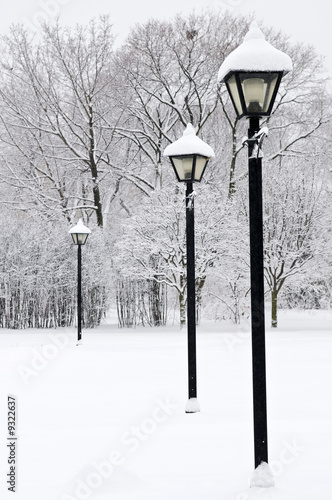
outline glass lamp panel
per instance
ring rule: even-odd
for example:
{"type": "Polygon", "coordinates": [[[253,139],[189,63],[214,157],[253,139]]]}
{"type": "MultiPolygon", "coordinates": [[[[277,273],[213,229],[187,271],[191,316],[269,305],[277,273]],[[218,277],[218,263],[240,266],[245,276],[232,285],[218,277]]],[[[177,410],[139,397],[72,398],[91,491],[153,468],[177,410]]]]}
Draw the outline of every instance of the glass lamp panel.
{"type": "Polygon", "coordinates": [[[233,101],[233,103],[238,114],[241,115],[243,111],[242,109],[241,100],[239,94],[238,88],[235,75],[232,75],[227,82],[228,89],[233,101]]]}
{"type": "Polygon", "coordinates": [[[196,157],[195,170],[194,176],[194,180],[200,182],[204,172],[205,168],[206,165],[209,159],[209,158],[197,155],[196,157]]]}
{"type": "Polygon", "coordinates": [[[88,233],[78,233],[77,236],[78,244],[83,245],[84,245],[87,239],[88,235],[88,233]]]}
{"type": "Polygon", "coordinates": [[[272,72],[269,76],[269,79],[266,79],[266,83],[265,100],[263,107],[264,112],[268,112],[271,102],[273,98],[278,81],[278,74],[274,74],[272,72]]]}
{"type": "Polygon", "coordinates": [[[75,245],[84,245],[88,237],[88,233],[71,233],[72,235],[73,240],[75,245]]]}
{"type": "Polygon", "coordinates": [[[178,176],[179,180],[182,181],[189,181],[192,179],[193,161],[193,156],[180,156],[176,157],[172,157],[173,164],[178,176]]]}
{"type": "Polygon", "coordinates": [[[265,97],[266,85],[263,78],[247,78],[242,81],[242,88],[246,106],[248,113],[252,112],[255,113],[263,112],[263,108],[265,97]]]}
{"type": "Polygon", "coordinates": [[[278,74],[274,73],[262,73],[248,74],[242,73],[240,77],[243,93],[247,111],[246,114],[251,114],[268,113],[278,80],[278,74]]]}
{"type": "Polygon", "coordinates": [[[77,238],[77,234],[75,233],[71,233],[72,237],[73,240],[75,245],[79,244],[78,243],[77,238]]]}

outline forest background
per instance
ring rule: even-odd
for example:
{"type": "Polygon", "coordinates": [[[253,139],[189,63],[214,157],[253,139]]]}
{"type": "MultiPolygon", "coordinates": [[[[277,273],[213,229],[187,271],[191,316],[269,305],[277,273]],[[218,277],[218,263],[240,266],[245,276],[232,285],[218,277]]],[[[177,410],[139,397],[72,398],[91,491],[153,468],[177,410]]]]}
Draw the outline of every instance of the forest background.
{"type": "MultiPolygon", "coordinates": [[[[117,48],[108,16],[93,20],[86,26],[66,27],[59,24],[45,24],[37,37],[20,25],[12,27],[10,34],[1,38],[0,127],[1,208],[0,326],[9,328],[72,326],[76,319],[76,252],[68,231],[81,217],[92,232],[83,250],[84,326],[98,326],[112,306],[117,309],[119,326],[162,325],[169,321],[184,325],[186,318],[185,187],[177,182],[167,158],[162,157],[165,147],[181,136],[187,124],[192,122],[199,136],[214,149],[216,156],[210,161],[202,182],[195,186],[196,265],[197,315],[217,321],[224,319],[239,323],[250,316],[247,152],[241,141],[247,132],[247,121],[237,119],[224,87],[217,87],[218,70],[226,56],[242,42],[253,17],[208,10],[201,14],[179,15],[169,21],[152,20],[134,27],[123,44],[117,48]]],[[[271,325],[277,327],[277,308],[331,308],[331,302],[331,163],[331,90],[322,59],[313,46],[292,42],[281,32],[261,24],[266,39],[291,57],[294,70],[283,79],[272,116],[262,123],[270,131],[264,145],[263,178],[264,215],[265,291],[271,311],[271,325]]]]}

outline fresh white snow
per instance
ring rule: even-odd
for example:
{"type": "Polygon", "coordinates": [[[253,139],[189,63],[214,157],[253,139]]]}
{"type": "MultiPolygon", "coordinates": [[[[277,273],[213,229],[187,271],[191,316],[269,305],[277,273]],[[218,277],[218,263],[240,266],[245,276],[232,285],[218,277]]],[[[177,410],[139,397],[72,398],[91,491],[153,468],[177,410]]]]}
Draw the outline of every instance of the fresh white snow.
{"type": "Polygon", "coordinates": [[[83,330],[83,344],[76,347],[76,329],[0,331],[0,498],[22,500],[193,500],[330,500],[332,493],[332,313],[323,311],[307,312],[288,311],[280,313],[280,326],[276,331],[266,328],[269,449],[269,463],[276,487],[249,487],[254,473],[250,336],[248,323],[237,326],[223,322],[217,323],[204,321],[197,331],[197,356],[199,413],[185,414],[187,398],[187,355],[186,332],[172,326],[152,329],[120,330],[114,324],[106,324],[95,330],[83,330]],[[8,454],[6,425],[8,393],[17,397],[17,493],[7,492],[8,454]]]}
{"type": "Polygon", "coordinates": [[[200,411],[200,406],[197,398],[189,398],[187,402],[185,408],[185,412],[188,413],[195,413],[200,411]]]}
{"type": "Polygon", "coordinates": [[[196,136],[196,132],[192,124],[189,123],[183,133],[183,136],[179,139],[165,148],[164,156],[170,156],[185,155],[196,154],[212,158],[215,156],[213,149],[206,143],[196,136]]]}
{"type": "Polygon", "coordinates": [[[251,478],[250,485],[251,488],[255,487],[262,488],[270,488],[275,486],[275,479],[273,475],[272,471],[269,465],[265,462],[261,462],[261,463],[254,471],[251,478]]]}
{"type": "Polygon", "coordinates": [[[224,61],[221,66],[218,75],[218,81],[221,83],[230,71],[281,71],[285,74],[292,70],[292,62],[289,56],[276,48],[266,41],[264,35],[258,26],[256,22],[253,22],[242,44],[237,47],[224,61]]]}
{"type": "Polygon", "coordinates": [[[77,224],[77,225],[70,229],[69,232],[70,234],[77,233],[86,234],[90,234],[91,232],[91,230],[83,224],[82,218],[81,220],[80,218],[77,224]]]}

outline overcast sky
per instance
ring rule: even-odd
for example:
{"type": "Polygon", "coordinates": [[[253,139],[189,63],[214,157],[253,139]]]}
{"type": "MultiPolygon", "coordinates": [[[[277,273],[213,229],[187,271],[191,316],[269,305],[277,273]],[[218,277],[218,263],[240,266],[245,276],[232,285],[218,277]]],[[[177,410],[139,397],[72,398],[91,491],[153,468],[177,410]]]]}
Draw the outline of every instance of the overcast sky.
{"type": "Polygon", "coordinates": [[[189,13],[194,9],[199,13],[203,8],[222,9],[228,9],[234,12],[255,12],[257,20],[263,20],[266,24],[275,26],[291,36],[294,41],[302,41],[315,45],[318,52],[326,57],[327,68],[332,76],[332,36],[329,0],[313,0],[306,2],[302,0],[279,0],[272,2],[265,0],[168,0],[164,1],[148,0],[121,0],[117,1],[105,0],[9,0],[1,7],[0,30],[5,33],[11,23],[24,22],[34,30],[42,19],[51,19],[60,13],[63,24],[86,23],[90,18],[106,13],[110,14],[115,33],[119,34],[120,40],[124,38],[131,26],[138,22],[143,22],[152,17],[164,19],[171,18],[176,12],[189,13]]]}

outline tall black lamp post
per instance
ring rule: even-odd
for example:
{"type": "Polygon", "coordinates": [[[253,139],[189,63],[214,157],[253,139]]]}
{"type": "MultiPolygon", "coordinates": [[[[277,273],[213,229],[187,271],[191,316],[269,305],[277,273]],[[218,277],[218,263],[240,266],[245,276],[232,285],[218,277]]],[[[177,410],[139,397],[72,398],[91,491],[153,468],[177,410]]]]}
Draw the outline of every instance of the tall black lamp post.
{"type": "Polygon", "coordinates": [[[84,225],[81,219],[80,219],[75,227],[71,228],[69,232],[72,236],[74,243],[78,248],[78,270],[77,274],[78,278],[77,295],[77,321],[78,319],[77,328],[77,338],[79,344],[82,338],[82,285],[81,274],[82,266],[81,247],[85,244],[89,234],[91,233],[90,229],[85,226],[84,225]]]}
{"type": "Polygon", "coordinates": [[[195,240],[194,217],[194,197],[193,182],[200,182],[202,178],[207,164],[210,158],[215,156],[212,148],[196,136],[194,127],[189,123],[183,134],[183,137],[171,144],[165,149],[164,156],[168,156],[174,169],[178,182],[186,182],[186,240],[187,262],[187,324],[188,346],[188,386],[189,398],[185,409],[186,413],[194,413],[200,411],[199,405],[197,399],[196,355],[196,312],[195,269],[195,240]]]}
{"type": "Polygon", "coordinates": [[[264,296],[263,232],[262,197],[262,163],[261,142],[267,132],[266,128],[260,129],[260,118],[271,114],[282,76],[292,69],[291,59],[287,55],[271,46],[265,39],[263,34],[256,23],[252,23],[243,43],[226,58],[219,71],[218,81],[225,83],[238,117],[246,116],[249,120],[248,140],[247,138],[249,165],[249,207],[250,231],[251,306],[252,356],[253,382],[254,441],[255,455],[255,469],[263,462],[268,463],[266,386],[265,339],[264,296]]]}

